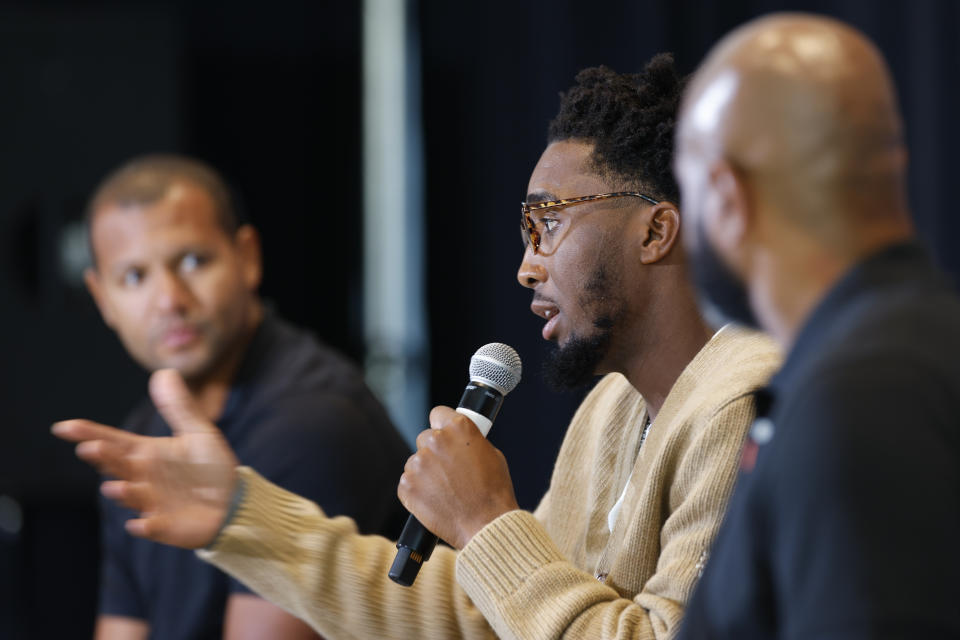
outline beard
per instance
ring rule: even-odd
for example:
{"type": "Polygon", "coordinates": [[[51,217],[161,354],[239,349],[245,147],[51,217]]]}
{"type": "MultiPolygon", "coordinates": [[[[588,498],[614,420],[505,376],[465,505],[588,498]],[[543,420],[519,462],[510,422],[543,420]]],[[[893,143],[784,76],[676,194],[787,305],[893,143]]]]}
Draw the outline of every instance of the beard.
{"type": "Polygon", "coordinates": [[[717,329],[730,321],[755,329],[759,328],[759,324],[749,304],[749,299],[745,286],[727,266],[709,243],[701,218],[695,230],[697,248],[689,253],[693,281],[698,293],[698,302],[703,316],[710,325],[717,329]]]}
{"type": "Polygon", "coordinates": [[[618,290],[615,282],[608,278],[604,266],[600,264],[585,287],[580,303],[583,308],[597,307],[599,309],[592,321],[593,331],[588,335],[580,335],[574,332],[564,345],[553,347],[548,353],[543,366],[543,375],[548,386],[557,391],[575,390],[588,384],[598,375],[598,368],[609,352],[617,321],[624,309],[624,303],[612,294],[618,290]]]}
{"type": "Polygon", "coordinates": [[[612,336],[612,319],[605,317],[594,320],[594,327],[599,329],[588,337],[573,335],[562,347],[554,346],[548,354],[543,366],[544,379],[551,388],[558,391],[574,390],[589,384],[597,374],[597,368],[608,352],[612,336]]]}

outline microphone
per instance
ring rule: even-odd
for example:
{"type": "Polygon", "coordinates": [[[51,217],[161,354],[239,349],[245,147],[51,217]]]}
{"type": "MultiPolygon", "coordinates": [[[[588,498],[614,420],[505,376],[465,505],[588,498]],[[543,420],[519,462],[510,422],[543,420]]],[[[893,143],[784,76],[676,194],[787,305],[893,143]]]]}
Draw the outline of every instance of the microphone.
{"type": "MultiPolygon", "coordinates": [[[[522,367],[520,358],[513,348],[501,343],[490,343],[478,349],[471,359],[469,370],[470,378],[456,411],[470,418],[485,438],[500,409],[504,396],[514,389],[520,380],[522,367]]],[[[388,575],[395,582],[403,586],[411,586],[423,564],[428,560],[438,540],[437,536],[429,532],[414,516],[410,515],[396,545],[398,550],[388,575]]]]}

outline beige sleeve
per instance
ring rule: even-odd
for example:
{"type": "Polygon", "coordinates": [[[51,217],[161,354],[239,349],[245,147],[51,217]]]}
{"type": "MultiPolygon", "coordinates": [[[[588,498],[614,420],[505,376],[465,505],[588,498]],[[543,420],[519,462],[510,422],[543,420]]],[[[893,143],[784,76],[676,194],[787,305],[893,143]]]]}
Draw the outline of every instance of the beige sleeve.
{"type": "Polygon", "coordinates": [[[668,491],[670,511],[660,534],[661,550],[656,571],[642,591],[630,600],[569,563],[556,548],[543,526],[529,513],[517,510],[503,515],[478,532],[457,558],[457,579],[501,639],[547,640],[555,638],[593,640],[636,638],[670,638],[677,632],[686,602],[692,592],[708,550],[719,528],[736,476],[744,433],[753,415],[753,402],[746,396],[723,407],[693,437],[678,459],[673,483],[668,491]]]}
{"type": "Polygon", "coordinates": [[[230,523],[223,529],[211,550],[198,551],[199,556],[236,578],[268,600],[309,623],[322,636],[338,639],[404,639],[417,638],[441,640],[494,638],[492,630],[455,581],[455,552],[446,546],[438,546],[429,561],[425,563],[413,587],[405,588],[394,583],[386,576],[396,551],[394,543],[380,536],[359,536],[354,521],[345,517],[327,518],[318,506],[267,481],[250,468],[238,468],[245,486],[245,494],[230,523]]]}

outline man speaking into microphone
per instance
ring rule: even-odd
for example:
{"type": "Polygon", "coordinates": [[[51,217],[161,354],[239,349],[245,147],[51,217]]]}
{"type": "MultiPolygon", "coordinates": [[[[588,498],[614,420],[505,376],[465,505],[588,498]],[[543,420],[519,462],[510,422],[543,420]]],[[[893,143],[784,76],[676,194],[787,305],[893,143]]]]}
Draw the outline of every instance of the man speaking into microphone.
{"type": "Polygon", "coordinates": [[[103,493],[142,513],[127,525],[131,534],[202,551],[201,556],[308,623],[327,638],[584,638],[670,638],[675,632],[720,523],[735,478],[743,439],[754,414],[753,393],[779,364],[778,351],[766,337],[733,326],[710,328],[699,313],[681,244],[677,186],[671,172],[674,121],[683,84],[669,56],[656,56],[639,75],[624,75],[602,68],[584,70],[566,95],[548,133],[548,145],[533,171],[520,217],[524,251],[517,280],[532,291],[532,311],[545,319],[543,338],[555,344],[546,375],[557,387],[577,387],[604,375],[581,405],[567,431],[547,492],[534,514],[518,509],[506,461],[469,418],[448,407],[435,407],[399,482],[398,494],[413,516],[459,551],[438,546],[409,589],[395,585],[387,575],[397,551],[393,542],[374,536],[359,536],[351,519],[327,517],[317,505],[265,481],[255,470],[238,465],[216,429],[193,409],[192,400],[174,373],[158,372],[151,381],[151,395],[178,435],[167,439],[139,438],[84,421],[61,422],[53,429],[58,436],[80,443],[77,454],[120,480],[104,484],[103,493]]]}

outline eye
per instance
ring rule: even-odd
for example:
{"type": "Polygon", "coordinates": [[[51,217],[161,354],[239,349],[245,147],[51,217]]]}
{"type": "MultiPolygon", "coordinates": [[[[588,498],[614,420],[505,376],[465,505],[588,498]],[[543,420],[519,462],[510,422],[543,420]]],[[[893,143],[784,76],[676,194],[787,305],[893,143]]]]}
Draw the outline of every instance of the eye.
{"type": "Polygon", "coordinates": [[[540,221],[546,233],[550,233],[554,232],[560,223],[558,219],[552,218],[544,218],[540,221]]]}
{"type": "Polygon", "coordinates": [[[135,287],[142,283],[144,276],[144,272],[142,268],[130,268],[124,271],[122,275],[122,282],[125,287],[135,287]]]}
{"type": "Polygon", "coordinates": [[[187,272],[192,272],[203,266],[209,260],[205,257],[195,252],[190,252],[185,254],[181,259],[180,266],[182,271],[187,272]]]}
{"type": "Polygon", "coordinates": [[[559,219],[548,213],[547,214],[534,218],[534,226],[537,231],[542,234],[550,234],[555,232],[561,223],[559,219]]]}

